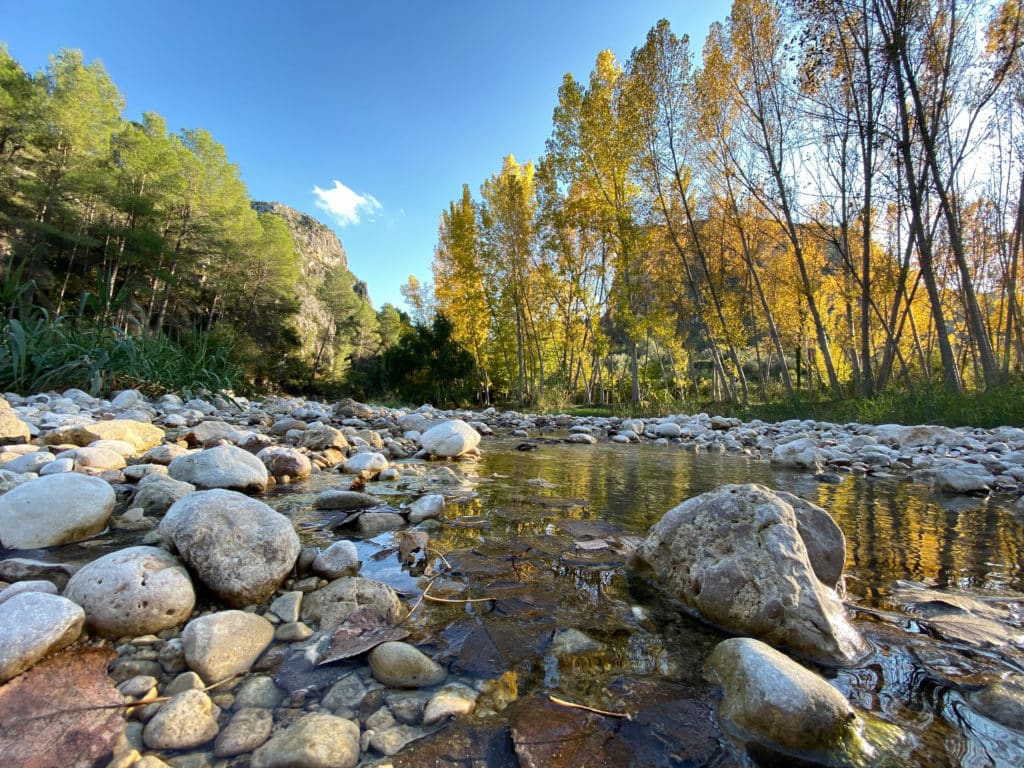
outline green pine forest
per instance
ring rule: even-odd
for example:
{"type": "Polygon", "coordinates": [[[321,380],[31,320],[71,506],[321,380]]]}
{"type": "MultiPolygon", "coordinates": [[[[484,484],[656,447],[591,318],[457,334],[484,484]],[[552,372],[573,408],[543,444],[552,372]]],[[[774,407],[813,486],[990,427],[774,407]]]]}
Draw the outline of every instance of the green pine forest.
{"type": "Polygon", "coordinates": [[[100,64],[73,50],[55,54],[44,72],[31,74],[0,50],[0,295],[6,322],[0,353],[0,388],[24,392],[70,385],[105,391],[131,385],[155,390],[280,391],[404,403],[500,405],[549,411],[574,407],[634,413],[697,409],[751,416],[1024,424],[1024,331],[1019,274],[1024,226],[1024,14],[1020,0],[735,0],[729,17],[711,26],[701,48],[659,21],[624,61],[601,50],[589,75],[551,84],[558,100],[544,154],[530,161],[496,157],[494,174],[463,186],[440,216],[431,280],[410,277],[402,292],[411,311],[373,310],[354,275],[343,267],[309,285],[292,234],[278,215],[257,212],[225,148],[202,128],[172,133],[158,114],[125,120],[121,95],[100,64]],[[311,333],[302,312],[310,290],[330,320],[311,333]]]}

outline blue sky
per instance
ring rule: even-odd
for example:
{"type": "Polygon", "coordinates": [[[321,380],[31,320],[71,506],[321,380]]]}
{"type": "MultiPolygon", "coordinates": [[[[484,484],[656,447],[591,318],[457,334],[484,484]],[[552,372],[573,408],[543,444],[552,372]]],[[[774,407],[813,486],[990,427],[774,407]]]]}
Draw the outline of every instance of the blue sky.
{"type": "Polygon", "coordinates": [[[468,182],[474,195],[510,152],[523,161],[541,156],[562,76],[568,71],[585,82],[600,49],[609,48],[623,61],[661,17],[669,19],[676,34],[689,33],[694,54],[699,54],[711,22],[726,18],[730,3],[683,0],[523,0],[519,2],[390,2],[223,0],[0,0],[0,40],[29,72],[44,68],[49,54],[68,47],[82,50],[87,60],[100,59],[126,98],[128,119],[153,110],[166,117],[170,129],[205,128],[226,147],[229,158],[239,165],[252,199],[280,201],[314,216],[338,231],[356,276],[366,281],[376,307],[387,301],[403,307],[399,287],[411,274],[428,281],[439,215],[468,182]]]}

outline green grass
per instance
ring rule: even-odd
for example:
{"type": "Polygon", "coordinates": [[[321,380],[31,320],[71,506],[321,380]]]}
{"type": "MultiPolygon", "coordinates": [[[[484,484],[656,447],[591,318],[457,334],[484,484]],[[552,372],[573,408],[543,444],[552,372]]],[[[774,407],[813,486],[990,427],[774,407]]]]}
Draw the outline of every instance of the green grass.
{"type": "Polygon", "coordinates": [[[52,318],[44,312],[36,312],[24,319],[8,319],[0,339],[0,390],[26,394],[77,387],[98,396],[126,388],[137,388],[149,395],[172,392],[188,396],[200,391],[218,392],[236,389],[244,383],[241,368],[232,361],[228,350],[211,344],[208,336],[200,333],[185,334],[178,341],[161,334],[127,335],[114,328],[90,323],[77,323],[65,317],[52,318]]]}

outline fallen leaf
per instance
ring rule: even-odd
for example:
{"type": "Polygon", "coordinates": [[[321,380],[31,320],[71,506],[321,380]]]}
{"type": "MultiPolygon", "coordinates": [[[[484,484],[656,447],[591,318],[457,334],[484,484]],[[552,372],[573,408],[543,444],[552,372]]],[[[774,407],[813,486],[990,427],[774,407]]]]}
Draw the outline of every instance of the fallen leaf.
{"type": "Polygon", "coordinates": [[[332,633],[329,646],[316,662],[318,666],[358,655],[370,650],[384,642],[401,640],[409,636],[409,631],[391,624],[386,616],[368,607],[354,612],[332,633]]]}
{"type": "Polygon", "coordinates": [[[107,664],[117,656],[112,649],[92,648],[78,648],[65,651],[45,660],[0,688],[0,765],[24,768],[48,768],[55,765],[88,768],[110,754],[125,726],[124,700],[107,674],[107,664]]]}
{"type": "Polygon", "coordinates": [[[404,565],[409,562],[412,555],[418,550],[425,555],[429,538],[427,532],[419,530],[406,530],[402,535],[398,552],[398,558],[400,563],[404,565]]]}

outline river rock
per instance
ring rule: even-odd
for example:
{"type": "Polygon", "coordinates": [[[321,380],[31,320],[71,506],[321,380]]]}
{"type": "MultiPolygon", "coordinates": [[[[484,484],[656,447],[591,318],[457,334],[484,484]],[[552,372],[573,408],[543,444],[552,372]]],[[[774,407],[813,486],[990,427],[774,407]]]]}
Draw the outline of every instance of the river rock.
{"type": "Polygon", "coordinates": [[[55,459],[54,454],[47,450],[36,450],[11,459],[5,462],[2,467],[5,471],[14,472],[19,474],[34,473],[39,473],[42,468],[55,459]]]}
{"type": "Polygon", "coordinates": [[[59,454],[56,458],[72,458],[77,466],[102,471],[110,469],[123,469],[127,463],[123,454],[107,448],[91,445],[78,448],[59,454]]]}
{"type": "Polygon", "coordinates": [[[187,565],[195,571],[203,582],[230,606],[237,607],[259,603],[269,597],[292,569],[300,550],[299,540],[289,520],[264,503],[234,491],[216,489],[195,492],[174,503],[160,522],[160,532],[164,539],[174,545],[187,565]]]}
{"type": "Polygon", "coordinates": [[[388,468],[389,463],[386,457],[380,453],[367,451],[367,452],[358,453],[346,460],[341,470],[347,474],[359,474],[365,471],[374,472],[382,471],[388,468]]]}
{"type": "Polygon", "coordinates": [[[299,441],[299,446],[312,451],[323,451],[331,449],[342,451],[348,450],[349,444],[343,433],[336,428],[326,425],[316,425],[308,428],[302,435],[299,441]]]}
{"type": "Polygon", "coordinates": [[[81,607],[64,597],[40,592],[26,592],[16,595],[0,604],[0,683],[5,682],[30,668],[41,659],[66,647],[79,638],[85,621],[85,614],[81,607]]]}
{"type": "Polygon", "coordinates": [[[409,523],[415,525],[427,519],[443,519],[445,507],[445,497],[441,494],[429,494],[419,498],[407,507],[405,511],[409,523]]]}
{"type": "Polygon", "coordinates": [[[308,477],[312,469],[312,464],[306,456],[295,448],[277,445],[264,448],[257,453],[257,458],[262,461],[270,475],[277,479],[287,477],[293,480],[308,477]]]}
{"type": "Polygon", "coordinates": [[[217,420],[207,420],[195,424],[180,436],[192,447],[200,446],[204,447],[215,446],[223,441],[235,443],[239,435],[239,428],[235,425],[217,420]]]}
{"type": "Polygon", "coordinates": [[[423,449],[432,455],[443,458],[456,458],[475,448],[479,444],[481,437],[479,433],[462,420],[452,419],[433,426],[421,435],[420,442],[423,449]]]}
{"type": "Polygon", "coordinates": [[[1024,676],[1012,675],[1007,678],[990,683],[969,694],[969,700],[975,709],[990,719],[1006,727],[1024,733],[1024,676]]]}
{"type": "Polygon", "coordinates": [[[353,768],[360,759],[360,728],[356,722],[324,713],[311,713],[305,715],[272,737],[269,741],[254,752],[252,757],[251,768],[353,768]]]}
{"type": "Polygon", "coordinates": [[[30,549],[55,546],[84,540],[102,531],[110,518],[115,504],[115,492],[109,483],[98,478],[75,473],[62,473],[40,477],[17,486],[0,497],[0,544],[11,549],[30,549]]]}
{"type": "Polygon", "coordinates": [[[823,679],[766,644],[750,638],[732,638],[717,644],[707,663],[708,674],[724,688],[719,710],[720,718],[744,741],[753,741],[794,752],[828,752],[852,734],[857,719],[853,708],[842,694],[823,679]]]}
{"type": "Polygon", "coordinates": [[[352,510],[369,508],[379,506],[384,502],[370,494],[345,489],[331,488],[319,493],[314,502],[314,508],[321,509],[352,510]]]}
{"type": "Polygon", "coordinates": [[[219,730],[217,720],[219,712],[207,694],[201,691],[192,689],[177,694],[161,706],[159,710],[147,723],[143,732],[143,739],[146,746],[152,749],[189,749],[200,745],[214,738],[219,730]]]}
{"type": "MultiPolygon", "coordinates": [[[[821,581],[808,555],[808,547],[801,536],[798,514],[806,514],[806,509],[796,508],[784,497],[761,485],[727,485],[688,500],[668,512],[650,531],[637,553],[637,562],[676,599],[711,623],[736,633],[750,635],[789,648],[809,658],[835,664],[851,664],[868,650],[865,641],[849,621],[836,591],[821,581]]],[[[821,524],[825,519],[818,515],[813,523],[821,524]]],[[[837,563],[845,559],[835,552],[837,563]]]]}
{"type": "Polygon", "coordinates": [[[258,493],[264,491],[268,485],[269,477],[266,467],[260,459],[244,450],[233,445],[220,445],[215,447],[178,457],[169,464],[169,473],[172,478],[191,483],[199,488],[236,490],[245,493],[258,493]]]}
{"type": "Polygon", "coordinates": [[[83,425],[74,425],[53,430],[44,437],[45,442],[50,445],[69,444],[85,447],[94,441],[103,439],[122,440],[133,445],[137,453],[142,453],[163,442],[165,436],[163,430],[149,423],[123,419],[101,421],[83,425]]]}
{"type": "Polygon", "coordinates": [[[457,717],[471,713],[474,709],[479,695],[477,691],[467,686],[460,684],[452,684],[444,687],[432,696],[423,710],[422,721],[424,725],[431,725],[451,717],[457,717]]]}
{"type": "Polygon", "coordinates": [[[221,681],[248,670],[273,639],[273,625],[262,616],[237,610],[227,610],[200,617],[188,622],[181,636],[187,665],[209,684],[221,681]]]}
{"type": "Polygon", "coordinates": [[[195,604],[195,595],[188,573],[178,560],[164,550],[147,546],[136,546],[113,552],[87,564],[71,578],[65,590],[65,596],[84,608],[88,629],[109,638],[152,634],[179,625],[188,619],[195,604]]]}
{"type": "Polygon", "coordinates": [[[214,747],[214,756],[221,758],[230,757],[253,751],[264,744],[272,734],[273,716],[269,710],[260,708],[244,708],[236,711],[229,722],[217,737],[214,747]]]}
{"type": "Polygon", "coordinates": [[[53,582],[46,580],[29,580],[15,583],[0,589],[0,604],[12,598],[16,595],[30,592],[52,594],[57,595],[59,591],[53,582]]]}
{"type": "Polygon", "coordinates": [[[800,437],[776,446],[773,450],[771,456],[771,463],[778,466],[816,470],[820,468],[824,458],[822,453],[814,439],[806,437],[800,437]]]}
{"type": "Polygon", "coordinates": [[[132,507],[141,507],[146,515],[153,516],[161,516],[176,502],[196,490],[195,486],[190,483],[174,479],[165,474],[153,473],[145,476],[139,482],[131,502],[132,507]]]}
{"type": "Polygon", "coordinates": [[[358,571],[359,563],[358,552],[353,542],[346,540],[340,540],[333,543],[325,550],[318,553],[312,565],[312,571],[330,580],[336,579],[351,571],[358,571]]]}
{"type": "Polygon", "coordinates": [[[309,594],[304,598],[302,608],[302,618],[304,622],[317,624],[322,632],[330,632],[344,622],[350,615],[363,608],[370,608],[393,623],[402,618],[404,610],[397,593],[389,586],[383,583],[356,576],[338,578],[325,587],[309,594]]]}
{"type": "Polygon", "coordinates": [[[447,675],[446,670],[412,645],[398,641],[389,641],[379,645],[369,654],[369,662],[375,679],[387,686],[399,688],[417,688],[436,685],[444,681],[447,675]]]}
{"type": "Polygon", "coordinates": [[[978,467],[973,468],[982,471],[972,471],[966,466],[951,466],[938,468],[934,473],[934,488],[941,493],[957,495],[987,495],[996,481],[995,477],[978,467]]]}
{"type": "Polygon", "coordinates": [[[5,399],[0,409],[0,445],[28,443],[31,439],[31,432],[28,424],[21,420],[11,408],[5,399]]]}
{"type": "Polygon", "coordinates": [[[657,437],[662,438],[677,438],[681,436],[682,432],[680,425],[674,422],[668,421],[654,425],[650,428],[650,432],[657,437]]]}
{"type": "Polygon", "coordinates": [[[43,579],[53,582],[59,590],[65,587],[70,577],[77,570],[77,566],[66,563],[53,563],[23,558],[14,557],[0,560],[0,580],[11,582],[16,582],[34,579],[43,579]]]}

